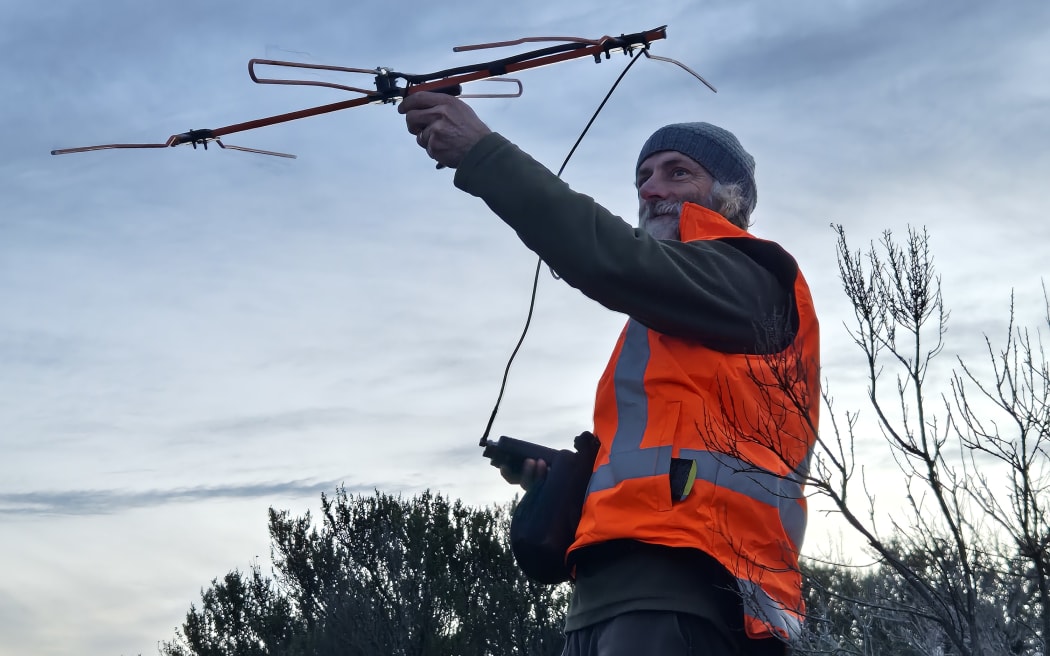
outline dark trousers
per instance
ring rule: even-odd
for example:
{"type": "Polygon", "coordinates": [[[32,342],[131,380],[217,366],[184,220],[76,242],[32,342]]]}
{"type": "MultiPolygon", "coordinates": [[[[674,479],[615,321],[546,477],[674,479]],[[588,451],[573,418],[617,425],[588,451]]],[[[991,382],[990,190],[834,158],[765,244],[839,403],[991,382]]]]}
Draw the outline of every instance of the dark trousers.
{"type": "Polygon", "coordinates": [[[563,656],[782,656],[785,652],[784,644],[774,640],[753,641],[729,634],[712,623],[698,616],[666,611],[637,611],[622,614],[605,621],[567,634],[563,656]]]}

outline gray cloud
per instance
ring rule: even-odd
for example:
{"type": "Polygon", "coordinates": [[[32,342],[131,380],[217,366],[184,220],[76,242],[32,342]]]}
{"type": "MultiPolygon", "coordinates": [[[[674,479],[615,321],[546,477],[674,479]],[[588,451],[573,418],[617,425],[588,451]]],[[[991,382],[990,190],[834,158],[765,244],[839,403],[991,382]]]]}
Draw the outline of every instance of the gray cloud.
{"type": "MultiPolygon", "coordinates": [[[[252,483],[236,485],[205,486],[147,490],[111,490],[97,489],[42,491],[19,493],[0,493],[0,516],[97,515],[109,515],[136,508],[151,507],[175,503],[196,503],[219,499],[263,499],[277,497],[300,497],[317,495],[326,492],[331,493],[344,483],[336,480],[321,481],[297,480],[296,481],[252,483]]],[[[355,485],[346,487],[347,492],[367,494],[375,489],[386,489],[390,483],[378,483],[374,485],[355,485]]]]}
{"type": "Polygon", "coordinates": [[[350,408],[305,408],[298,410],[274,414],[218,420],[202,424],[189,430],[210,433],[223,433],[241,436],[277,433],[301,432],[312,428],[349,424],[356,415],[350,408]]]}

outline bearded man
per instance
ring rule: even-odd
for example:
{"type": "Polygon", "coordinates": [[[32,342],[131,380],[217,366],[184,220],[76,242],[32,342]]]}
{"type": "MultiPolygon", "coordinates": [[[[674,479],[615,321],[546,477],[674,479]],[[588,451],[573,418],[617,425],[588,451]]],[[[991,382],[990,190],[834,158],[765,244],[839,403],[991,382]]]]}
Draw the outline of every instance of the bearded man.
{"type": "MultiPolygon", "coordinates": [[[[816,433],[819,395],[818,326],[809,291],[794,259],[781,246],[748,233],[757,197],[753,160],[731,132],[707,123],[680,123],[659,128],[643,145],[635,166],[640,226],[634,228],[564,182],[485,124],[463,101],[443,94],[416,93],[398,107],[420,146],[441,165],[456,169],[455,186],[479,198],[568,283],[598,303],[629,317],[597,388],[593,432],[600,442],[575,541],[565,554],[574,571],[573,594],[566,621],[565,656],[785,654],[804,614],[798,560],[807,521],[803,485],[816,433]]],[[[547,475],[548,462],[527,460],[520,475],[504,471],[505,478],[528,489],[547,475]]]]}

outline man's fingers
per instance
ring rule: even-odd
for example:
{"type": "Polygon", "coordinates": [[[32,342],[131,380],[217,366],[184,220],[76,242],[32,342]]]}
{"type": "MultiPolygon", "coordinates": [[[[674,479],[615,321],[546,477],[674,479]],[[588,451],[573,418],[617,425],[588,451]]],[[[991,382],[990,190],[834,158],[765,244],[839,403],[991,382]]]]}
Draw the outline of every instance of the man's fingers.
{"type": "Polygon", "coordinates": [[[536,461],[535,480],[537,481],[544,480],[547,474],[549,465],[546,461],[541,459],[536,461]]]}
{"type": "Polygon", "coordinates": [[[520,486],[527,491],[539,482],[545,479],[548,471],[548,465],[544,460],[526,459],[523,463],[520,479],[520,486]]]}
{"type": "Polygon", "coordinates": [[[522,464],[520,469],[513,468],[507,464],[499,467],[501,475],[508,483],[515,484],[520,484],[526,491],[534,481],[536,474],[537,461],[533,459],[525,459],[522,464]]]}
{"type": "Polygon", "coordinates": [[[537,461],[530,458],[523,461],[520,484],[523,489],[528,490],[535,480],[536,473],[537,461]]]}
{"type": "Polygon", "coordinates": [[[410,93],[401,101],[397,108],[400,113],[405,114],[411,111],[427,109],[448,103],[454,98],[448,94],[423,91],[422,92],[410,93]]]}
{"type": "Polygon", "coordinates": [[[418,136],[425,128],[437,121],[448,117],[448,106],[457,99],[453,97],[442,93],[428,92],[421,92],[407,96],[398,106],[398,111],[406,116],[406,122],[409,132],[418,136]]]}
{"type": "Polygon", "coordinates": [[[426,150],[427,154],[441,165],[456,168],[470,149],[482,138],[491,131],[477,116],[469,106],[454,96],[430,92],[419,92],[404,99],[397,109],[405,115],[407,130],[417,137],[417,144],[426,150]]]}
{"type": "Polygon", "coordinates": [[[413,110],[406,114],[406,125],[409,132],[414,135],[418,135],[438,117],[431,116],[426,110],[413,110]]]}
{"type": "Polygon", "coordinates": [[[532,486],[546,478],[549,470],[549,465],[544,460],[526,459],[522,463],[521,470],[516,470],[506,465],[499,467],[501,475],[508,483],[520,485],[524,490],[528,491],[532,486]]]}
{"type": "Polygon", "coordinates": [[[508,466],[504,465],[504,466],[499,467],[500,475],[509,483],[516,485],[522,483],[521,473],[512,469],[508,466]]]}

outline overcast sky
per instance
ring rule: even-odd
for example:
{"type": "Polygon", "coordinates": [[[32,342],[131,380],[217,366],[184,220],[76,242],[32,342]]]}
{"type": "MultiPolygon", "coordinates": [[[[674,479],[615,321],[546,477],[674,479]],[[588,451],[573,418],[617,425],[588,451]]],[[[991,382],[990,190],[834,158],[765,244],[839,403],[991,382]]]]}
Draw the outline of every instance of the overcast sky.
{"type": "MultiPolygon", "coordinates": [[[[0,1],[0,124],[4,137],[0,174],[0,655],[148,655],[172,635],[203,586],[232,569],[268,564],[267,507],[304,512],[342,483],[351,491],[413,494],[428,487],[475,504],[507,501],[515,494],[478,455],[477,444],[526,313],[534,258],[480,202],[452,188],[452,172],[434,170],[392,107],[370,106],[230,136],[230,144],[295,153],[296,161],[213,149],[124,150],[51,157],[50,149],[118,142],[159,142],[192,128],[212,128],[347,98],[333,89],[253,85],[245,69],[252,56],[421,73],[488,58],[489,53],[452,54],[452,46],[530,36],[602,36],[668,25],[668,40],[653,43],[652,53],[682,60],[719,88],[714,95],[677,67],[646,60],[634,67],[567,168],[565,179],[631,221],[634,215],[633,168],[638,147],[654,129],[668,122],[706,120],[732,129],[759,163],[755,234],[779,241],[796,256],[810,281],[823,327],[825,374],[842,399],[855,398],[858,359],[841,326],[850,317],[837,284],[832,223],[842,223],[855,247],[911,225],[928,228],[951,316],[948,351],[970,356],[982,347],[981,332],[1003,330],[1010,293],[1016,291],[1023,321],[1039,319],[1050,231],[1050,3],[905,0],[647,2],[325,2],[0,1]]],[[[515,367],[495,432],[560,446],[589,426],[594,386],[624,320],[543,273],[535,323],[515,367]]],[[[582,60],[521,74],[526,93],[520,99],[471,101],[485,122],[555,169],[624,63],[621,58],[599,64],[582,60]]],[[[807,550],[818,550],[838,528],[814,516],[807,550]]],[[[872,441],[869,464],[885,459],[872,441]]]]}

